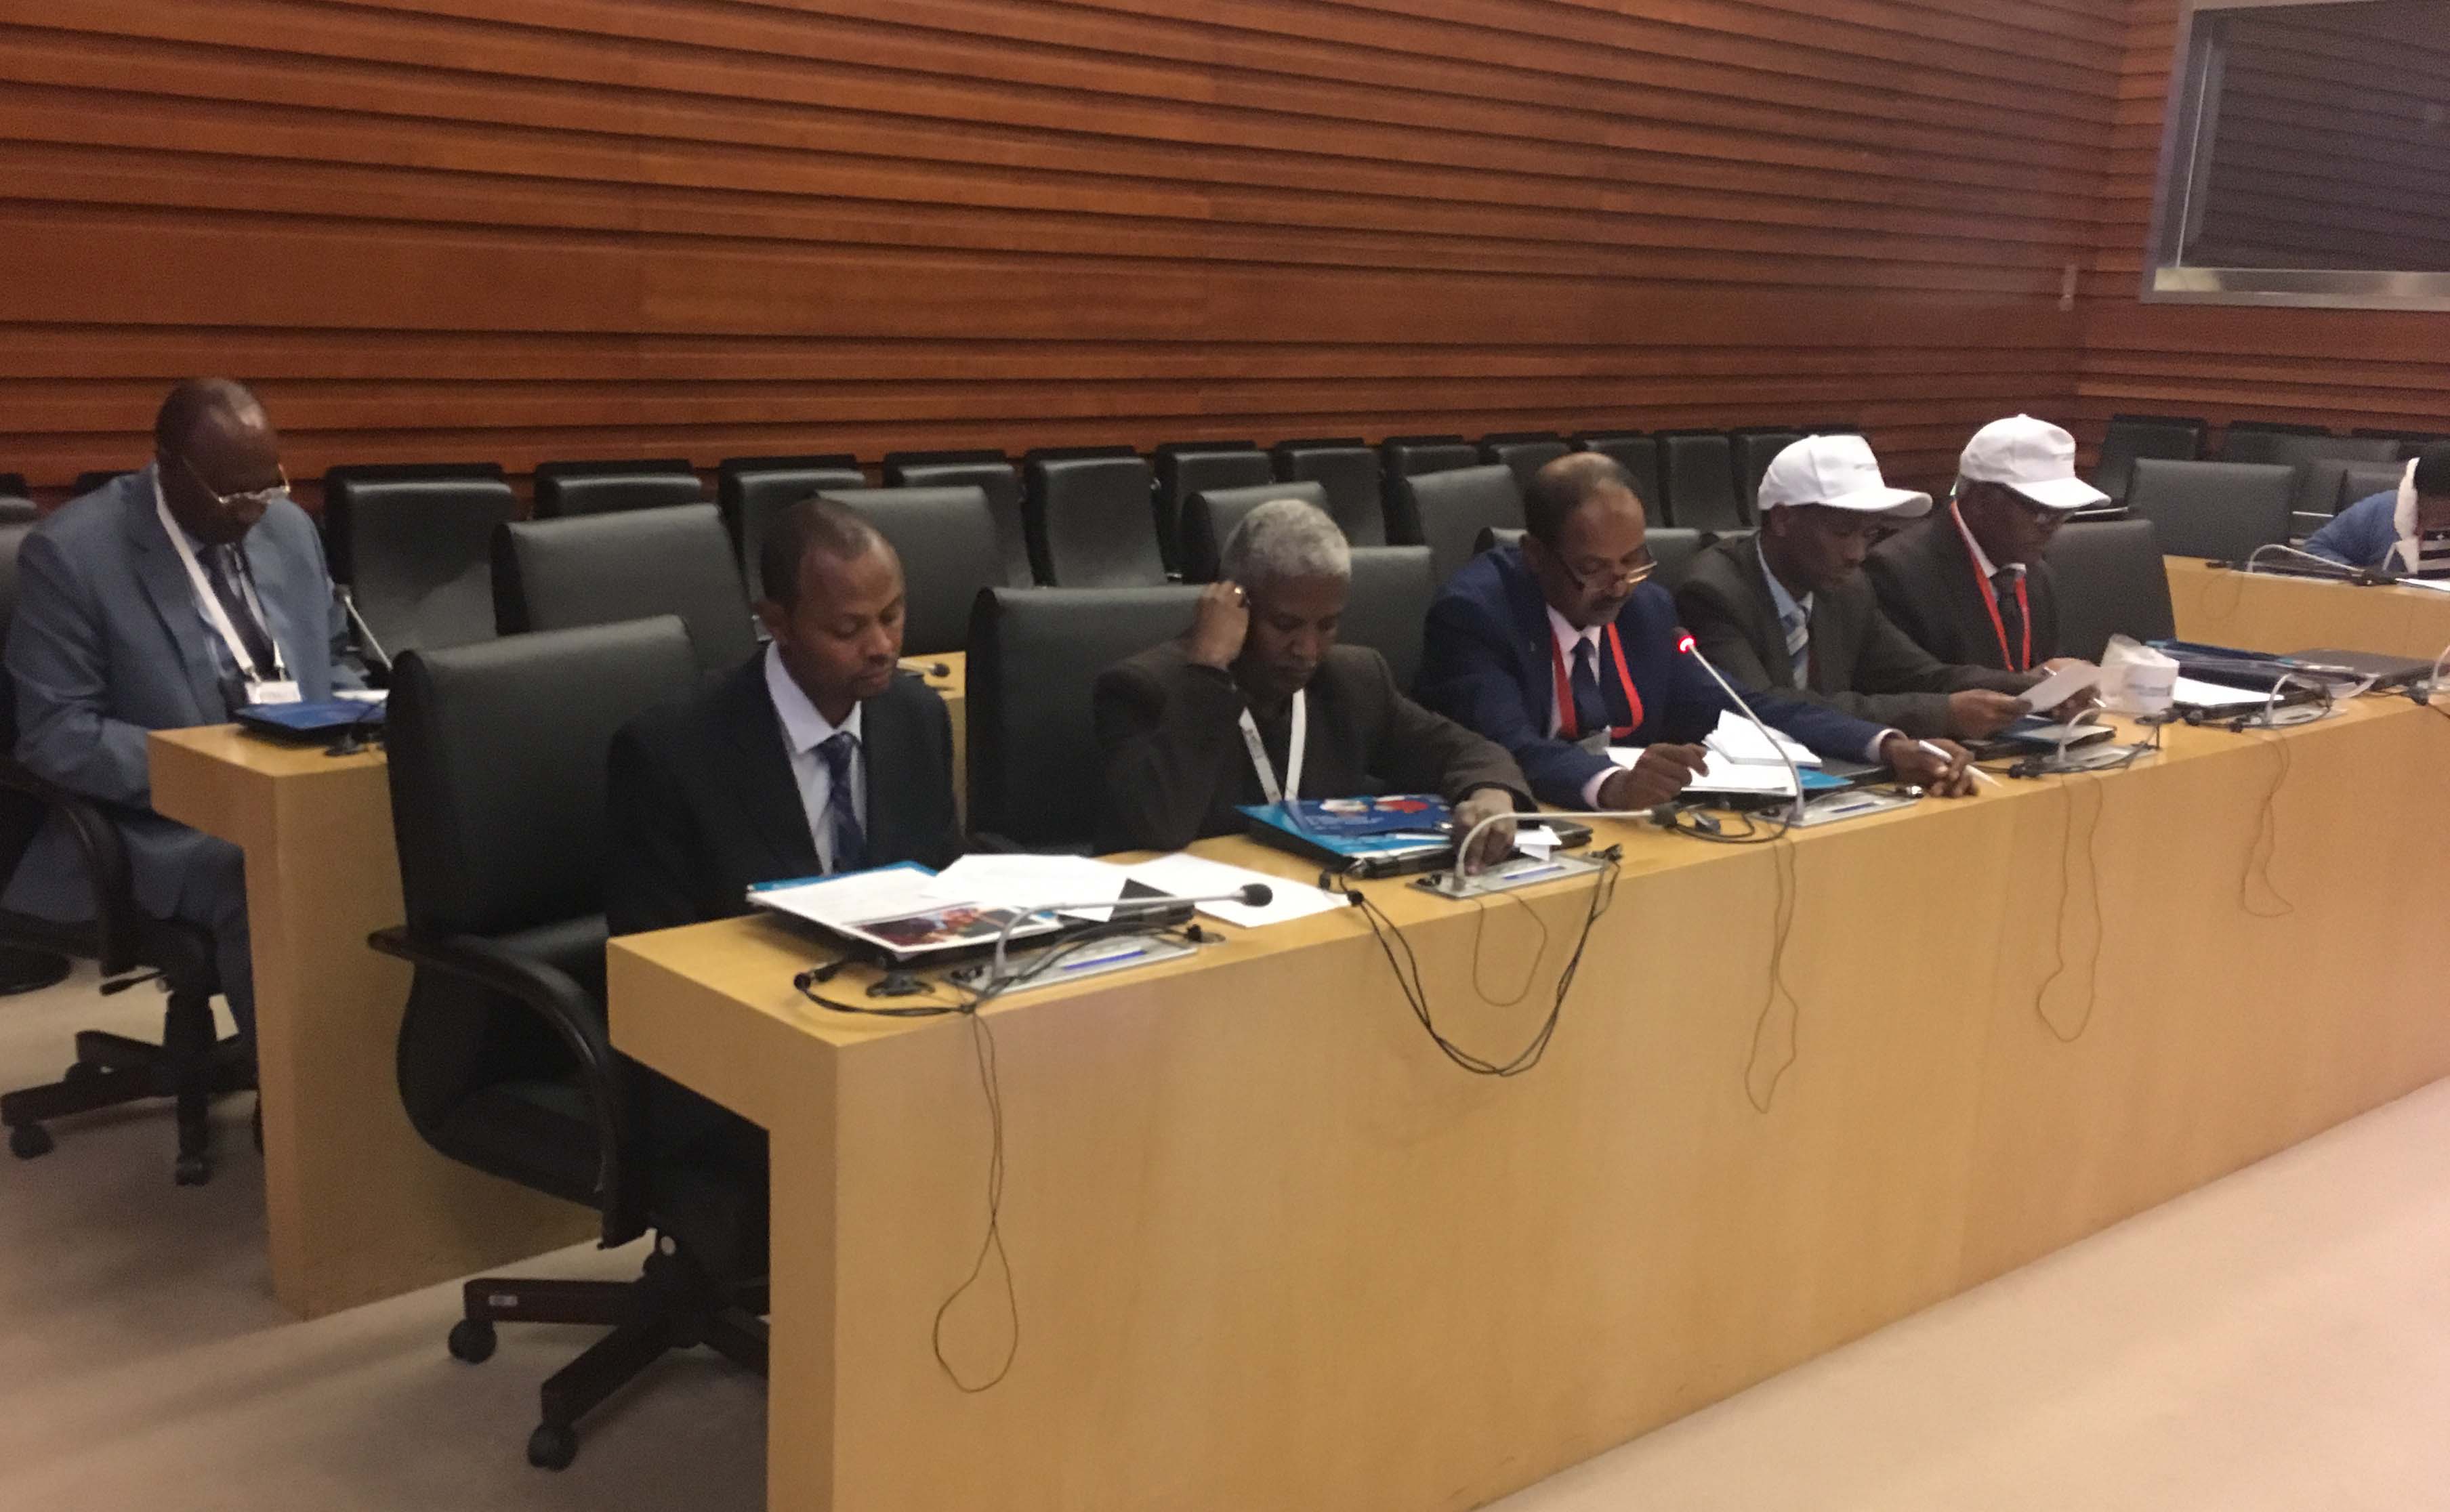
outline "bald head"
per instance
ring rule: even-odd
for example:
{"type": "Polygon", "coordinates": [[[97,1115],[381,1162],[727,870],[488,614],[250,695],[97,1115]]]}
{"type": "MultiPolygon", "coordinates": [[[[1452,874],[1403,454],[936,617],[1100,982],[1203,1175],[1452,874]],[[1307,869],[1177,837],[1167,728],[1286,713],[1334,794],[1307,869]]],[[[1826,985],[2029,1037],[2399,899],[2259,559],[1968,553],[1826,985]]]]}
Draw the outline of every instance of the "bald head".
{"type": "Polygon", "coordinates": [[[1538,470],[1525,493],[1526,531],[1533,537],[1551,546],[1557,543],[1567,519],[1587,503],[1603,502],[1621,510],[1628,507],[1639,514],[1642,505],[1627,470],[1613,458],[1596,452],[1576,452],[1554,459],[1538,470]]]}
{"type": "Polygon", "coordinates": [[[245,386],[228,378],[194,378],[176,385],[156,413],[155,436],[158,475],[166,506],[188,533],[206,543],[228,544],[243,538],[285,487],[278,437],[261,402],[245,386]]]}

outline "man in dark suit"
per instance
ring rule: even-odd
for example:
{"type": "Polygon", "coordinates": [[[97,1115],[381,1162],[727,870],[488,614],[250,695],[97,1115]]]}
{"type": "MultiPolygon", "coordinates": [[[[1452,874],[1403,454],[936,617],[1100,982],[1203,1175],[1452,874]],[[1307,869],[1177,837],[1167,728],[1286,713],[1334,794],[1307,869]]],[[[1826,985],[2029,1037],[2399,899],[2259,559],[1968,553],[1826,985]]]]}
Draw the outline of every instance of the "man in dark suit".
{"type": "MultiPolygon", "coordinates": [[[[19,597],[5,653],[16,698],[19,759],[37,775],[105,805],[126,842],[135,902],[153,917],[187,921],[210,932],[223,989],[242,1037],[252,1037],[254,1005],[242,852],[150,810],[147,731],[220,724],[247,703],[314,701],[361,687],[314,523],[288,496],[278,436],[256,396],[226,378],[180,383],[159,407],[153,463],[68,503],[27,535],[19,558],[19,597]]],[[[55,818],[24,854],[0,906],[62,922],[91,918],[91,886],[73,835],[55,818]]]]}
{"type": "MultiPolygon", "coordinates": [[[[1507,752],[1405,698],[1379,651],[1334,642],[1351,582],[1350,552],[1334,521],[1306,502],[1280,499],[1252,511],[1219,553],[1223,577],[1203,593],[1190,632],[1105,670],[1094,688],[1095,722],[1104,767],[1103,847],[1175,850],[1198,838],[1244,831],[1237,805],[1375,793],[1432,792],[1447,798],[1464,828],[1529,804],[1528,784],[1507,752]]],[[[1513,843],[1509,823],[1490,825],[1471,861],[1479,864],[1504,856],[1513,843]]]]}
{"type": "Polygon", "coordinates": [[[2059,630],[2054,582],[2043,553],[2070,514],[2108,497],[2075,476],[2073,437],[2055,425],[2021,415],[1986,425],[1962,454],[1953,505],[1875,547],[1864,564],[1883,611],[1903,632],[1938,662],[2021,672],[2051,666],[2058,658],[2059,630]]]}
{"type": "MultiPolygon", "coordinates": [[[[1479,555],[1448,583],[1430,608],[1418,693],[1425,703],[1512,751],[1543,803],[1581,810],[1641,809],[1674,798],[1704,768],[1703,742],[1731,705],[1701,665],[1680,653],[1674,605],[1664,588],[1647,581],[1653,570],[1643,506],[1622,466],[1600,454],[1577,453],[1547,463],[1526,491],[1524,542],[1479,555]],[[1606,752],[1609,745],[1644,747],[1635,766],[1621,768],[1606,752]]],[[[1824,757],[1882,762],[1905,780],[1951,792],[1967,790],[1961,751],[1938,757],[1899,732],[1790,696],[1766,693],[1752,702],[1763,720],[1824,757]]]]}
{"type": "Polygon", "coordinates": [[[2018,695],[2040,675],[1940,663],[1888,620],[1860,569],[1879,523],[1929,514],[1929,495],[1887,488],[1867,442],[1854,435],[1803,437],[1783,450],[1770,465],[1758,491],[1759,530],[1753,537],[1723,540],[1700,554],[1676,592],[1678,610],[1703,650],[1740,688],[1786,692],[1920,737],[1987,738],[2028,711],[2018,695]]]}
{"type": "Polygon", "coordinates": [[[643,714],[617,733],[609,761],[612,843],[606,896],[609,927],[619,934],[744,915],[751,884],[913,861],[941,868],[962,850],[952,788],[950,725],[943,701],[916,678],[899,674],[904,594],[902,564],[881,533],[846,506],[813,498],[791,506],[772,523],[761,545],[759,615],[772,638],[769,647],[685,703],[643,714]]]}

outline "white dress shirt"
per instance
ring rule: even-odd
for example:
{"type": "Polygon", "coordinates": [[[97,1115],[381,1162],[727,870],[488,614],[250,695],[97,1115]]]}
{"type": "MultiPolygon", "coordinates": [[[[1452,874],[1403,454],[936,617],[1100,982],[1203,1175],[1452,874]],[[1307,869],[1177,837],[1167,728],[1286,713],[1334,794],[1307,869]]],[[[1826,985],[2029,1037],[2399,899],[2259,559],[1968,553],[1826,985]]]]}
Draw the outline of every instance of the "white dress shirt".
{"type": "MultiPolygon", "coordinates": [[[[1808,592],[1797,599],[1767,563],[1756,535],[1757,557],[1764,578],[1771,591],[1775,610],[1781,618],[1790,613],[1799,613],[1804,620],[1807,655],[1809,655],[1810,619],[1815,596],[1808,592]]],[[[1859,758],[1875,766],[1885,765],[1883,749],[1888,739],[1901,732],[1892,728],[1882,728],[1870,738],[1859,758]]]]}
{"type": "MultiPolygon", "coordinates": [[[[1968,547],[1977,570],[1986,582],[1995,577],[2000,569],[1995,567],[1963,520],[1955,501],[1950,501],[1951,516],[1968,547]]],[[[2012,564],[2005,570],[2014,576],[2021,577],[2026,573],[2025,564],[2012,564]]]]}
{"type": "Polygon", "coordinates": [[[848,731],[856,744],[851,768],[854,775],[852,808],[864,833],[868,825],[862,708],[856,703],[841,727],[830,722],[815,708],[783,664],[778,648],[769,644],[765,660],[766,684],[782,727],[786,749],[822,870],[833,870],[833,839],[829,818],[831,781],[829,768],[817,747],[839,731],[848,731]]]}

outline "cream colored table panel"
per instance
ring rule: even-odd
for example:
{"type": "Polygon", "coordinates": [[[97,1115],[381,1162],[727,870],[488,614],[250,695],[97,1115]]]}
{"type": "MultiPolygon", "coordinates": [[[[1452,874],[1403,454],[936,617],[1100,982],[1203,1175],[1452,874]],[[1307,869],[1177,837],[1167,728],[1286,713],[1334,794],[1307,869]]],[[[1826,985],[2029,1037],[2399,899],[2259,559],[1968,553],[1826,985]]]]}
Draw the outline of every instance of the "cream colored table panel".
{"type": "MultiPolygon", "coordinates": [[[[1466,1507],[1502,1494],[2450,1071],[2440,996],[2382,942],[2416,931],[2420,901],[2450,889],[2450,809],[2421,796],[2450,763],[2450,721],[2400,703],[2277,738],[2179,729],[2156,768],[2036,785],[1804,834],[1792,847],[1716,848],[1625,827],[1626,871],[1544,1064],[1510,1081],[1468,1077],[1429,1045],[1355,913],[1230,937],[1196,962],[1013,998],[990,1012],[1007,1119],[1004,1222],[1021,1332],[1011,1376],[975,1396],[948,1382],[930,1350],[930,1320],[977,1255],[989,1134],[970,1022],[854,1020],[801,1002],[788,978],[826,952],[774,924],[748,920],[620,940],[612,951],[613,1033],[622,1049],[765,1122],[775,1137],[774,1336],[768,1505],[785,1509],[1466,1507]],[[2102,1001],[2071,1045],[2034,1016],[2033,993],[2062,953],[2090,965],[2091,877],[2082,819],[2101,800],[2102,1001]],[[2270,874],[2296,912],[2265,921],[2239,905],[2239,876],[2285,749],[2270,874]],[[1784,999],[1768,997],[1782,865],[1797,881],[1784,999]],[[2343,793],[2393,830],[2347,839],[2343,793]]],[[[1578,883],[1472,909],[1387,884],[1371,888],[1417,950],[1442,1027],[1483,1055],[1507,1055],[1537,1024],[1589,892],[1578,883]]],[[[946,1356],[966,1380],[993,1370],[1008,1327],[994,1267],[947,1316],[946,1356]]],[[[1201,848],[1295,876],[1292,861],[1228,841],[1201,848]]],[[[2064,974],[2044,1006],[2073,1015],[2064,974]]]]}
{"type": "Polygon", "coordinates": [[[2450,645],[2450,594],[2416,588],[2362,588],[2348,584],[2272,574],[2246,574],[2188,558],[2165,558],[2178,632],[2182,638],[2281,653],[2319,648],[2345,649],[2432,659],[2450,645]]]}
{"type": "Polygon", "coordinates": [[[368,948],[369,933],[401,922],[402,907],[383,760],[379,753],[333,759],[315,747],[280,746],[224,727],[154,733],[149,744],[154,804],[165,815],[240,845],[244,852],[255,980],[271,1272],[276,1296],[294,1312],[311,1318],[578,1242],[597,1231],[594,1213],[480,1173],[432,1152],[409,1124],[396,1085],[396,1044],[411,976],[407,967],[368,948]]]}

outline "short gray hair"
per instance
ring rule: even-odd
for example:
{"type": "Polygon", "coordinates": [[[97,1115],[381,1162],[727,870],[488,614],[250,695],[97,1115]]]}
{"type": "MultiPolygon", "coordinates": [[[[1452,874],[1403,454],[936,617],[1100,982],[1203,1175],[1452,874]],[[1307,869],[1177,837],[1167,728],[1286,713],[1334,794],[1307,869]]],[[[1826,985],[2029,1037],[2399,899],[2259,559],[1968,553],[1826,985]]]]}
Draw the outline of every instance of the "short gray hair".
{"type": "Polygon", "coordinates": [[[1266,502],[1253,509],[1235,529],[1219,552],[1221,575],[1238,584],[1270,583],[1299,577],[1329,577],[1349,581],[1351,572],[1350,548],[1339,527],[1329,515],[1312,504],[1294,497],[1266,502]]]}

